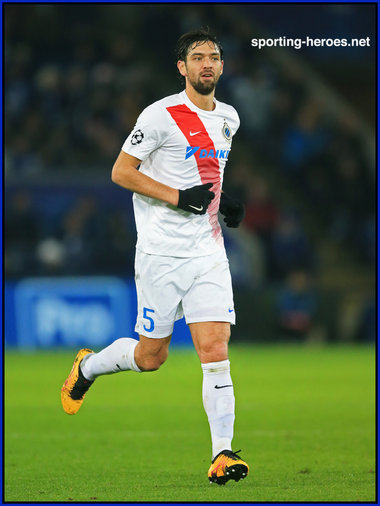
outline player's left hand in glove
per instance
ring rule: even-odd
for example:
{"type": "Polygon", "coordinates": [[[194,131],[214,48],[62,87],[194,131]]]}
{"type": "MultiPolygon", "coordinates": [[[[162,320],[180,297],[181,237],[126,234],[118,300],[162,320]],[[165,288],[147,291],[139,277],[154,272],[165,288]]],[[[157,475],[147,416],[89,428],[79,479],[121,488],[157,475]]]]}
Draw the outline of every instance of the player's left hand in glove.
{"type": "Polygon", "coordinates": [[[221,192],[221,196],[219,210],[224,217],[224,222],[226,223],[227,227],[236,228],[239,226],[245,215],[245,209],[242,203],[236,200],[229,196],[225,192],[221,192]]]}

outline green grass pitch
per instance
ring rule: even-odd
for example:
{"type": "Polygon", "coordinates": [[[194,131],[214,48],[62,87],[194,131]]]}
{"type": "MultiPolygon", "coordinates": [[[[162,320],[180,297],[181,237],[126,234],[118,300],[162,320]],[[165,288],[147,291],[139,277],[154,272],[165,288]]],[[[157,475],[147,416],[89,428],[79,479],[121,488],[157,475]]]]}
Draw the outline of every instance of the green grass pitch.
{"type": "Polygon", "coordinates": [[[231,370],[235,386],[236,412],[234,450],[242,449],[241,455],[250,465],[250,473],[244,481],[227,483],[224,487],[208,483],[207,474],[211,455],[209,429],[201,398],[201,369],[195,351],[172,348],[167,362],[158,372],[142,374],[127,372],[99,378],[91,388],[79,413],[74,416],[65,415],[60,404],[60,388],[70,370],[76,352],[48,352],[28,355],[8,352],[5,357],[5,468],[4,501],[161,502],[304,502],[375,502],[375,352],[373,346],[247,346],[232,344],[230,348],[231,370]]]}

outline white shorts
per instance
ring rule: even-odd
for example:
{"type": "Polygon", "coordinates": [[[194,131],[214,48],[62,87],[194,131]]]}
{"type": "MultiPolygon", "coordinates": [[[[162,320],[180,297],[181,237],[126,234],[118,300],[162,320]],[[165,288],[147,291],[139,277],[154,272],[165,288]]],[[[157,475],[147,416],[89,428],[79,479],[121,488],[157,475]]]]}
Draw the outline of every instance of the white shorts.
{"type": "Polygon", "coordinates": [[[235,323],[235,316],[231,278],[228,261],[224,248],[214,254],[198,257],[173,257],[147,254],[137,250],[135,262],[135,276],[138,304],[138,313],[135,331],[144,336],[154,338],[164,338],[172,334],[174,322],[184,316],[187,324],[199,322],[217,321],[235,323]]]}

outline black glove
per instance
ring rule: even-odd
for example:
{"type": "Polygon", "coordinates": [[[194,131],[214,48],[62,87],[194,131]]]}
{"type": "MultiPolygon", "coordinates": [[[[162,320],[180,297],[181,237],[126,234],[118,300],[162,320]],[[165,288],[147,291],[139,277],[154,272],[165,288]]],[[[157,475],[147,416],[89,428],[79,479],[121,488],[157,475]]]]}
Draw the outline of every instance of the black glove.
{"type": "Polygon", "coordinates": [[[179,199],[177,207],[185,211],[200,215],[205,214],[209,205],[211,201],[215,196],[215,194],[209,190],[213,185],[213,183],[207,183],[205,184],[189,188],[185,190],[179,190],[179,199]]]}
{"type": "Polygon", "coordinates": [[[225,192],[222,192],[220,202],[219,211],[225,216],[224,221],[228,227],[237,228],[243,219],[245,215],[245,210],[243,204],[227,195],[225,192]]]}

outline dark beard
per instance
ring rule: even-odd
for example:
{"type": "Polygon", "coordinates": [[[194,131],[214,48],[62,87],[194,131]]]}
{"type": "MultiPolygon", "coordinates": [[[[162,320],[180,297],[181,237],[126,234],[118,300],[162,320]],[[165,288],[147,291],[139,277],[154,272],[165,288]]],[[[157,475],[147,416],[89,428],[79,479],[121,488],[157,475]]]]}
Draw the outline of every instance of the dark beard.
{"type": "Polygon", "coordinates": [[[211,83],[205,84],[199,81],[198,82],[190,81],[190,83],[195,90],[196,91],[200,94],[203,95],[208,95],[212,93],[215,89],[217,82],[218,81],[211,83]]]}

